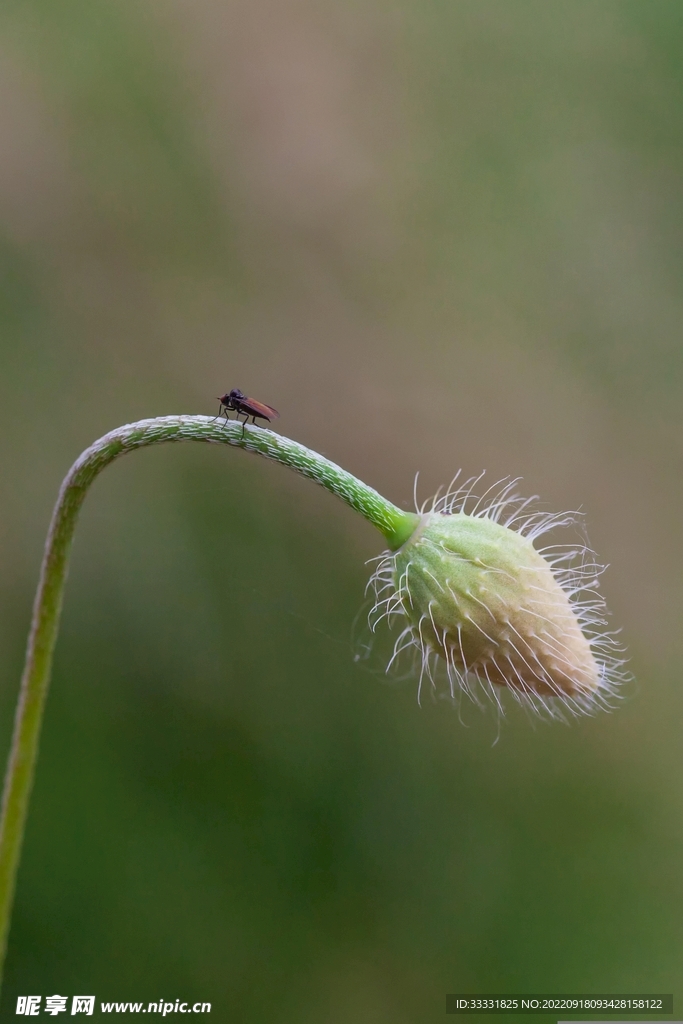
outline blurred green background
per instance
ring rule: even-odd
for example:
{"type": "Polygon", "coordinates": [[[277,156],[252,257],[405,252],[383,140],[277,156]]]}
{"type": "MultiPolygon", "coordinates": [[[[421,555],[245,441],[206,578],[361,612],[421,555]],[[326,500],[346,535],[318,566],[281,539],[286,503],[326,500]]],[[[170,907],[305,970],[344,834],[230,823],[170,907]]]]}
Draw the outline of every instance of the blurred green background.
{"type": "Polygon", "coordinates": [[[583,508],[592,544],[610,567],[603,586],[630,652],[637,683],[618,712],[570,725],[534,725],[514,713],[497,734],[496,718],[416,700],[416,681],[387,682],[375,661],[355,663],[350,632],[381,537],[334,498],[280,469],[235,451],[176,446],[143,452],[108,469],[88,498],[77,537],[17,895],[1,1014],[13,1019],[16,994],[91,993],[109,1000],[208,999],[216,1021],[404,1024],[442,1019],[447,991],[668,991],[683,1000],[683,775],[681,770],[683,303],[683,7],[679,0],[396,0],[115,0],[5,0],[0,15],[0,679],[0,738],[8,739],[44,536],[60,480],[81,449],[112,426],[156,414],[216,411],[214,396],[235,385],[281,410],[280,429],[332,458],[408,508],[417,469],[423,498],[456,472],[520,475],[548,509],[583,508]]]}

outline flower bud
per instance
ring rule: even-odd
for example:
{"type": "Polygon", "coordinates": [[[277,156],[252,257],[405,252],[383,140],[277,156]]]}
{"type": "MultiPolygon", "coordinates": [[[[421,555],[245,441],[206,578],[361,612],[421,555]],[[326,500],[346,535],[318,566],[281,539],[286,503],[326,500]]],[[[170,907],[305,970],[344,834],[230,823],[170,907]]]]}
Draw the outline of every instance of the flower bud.
{"type": "Polygon", "coordinates": [[[584,545],[537,550],[532,541],[551,528],[571,522],[574,518],[542,515],[520,516],[520,499],[509,498],[509,483],[498,501],[491,499],[486,509],[469,514],[457,507],[460,492],[436,502],[431,512],[424,513],[415,532],[394,554],[386,556],[373,577],[378,599],[371,615],[373,628],[382,616],[404,616],[408,622],[397,642],[392,660],[407,647],[416,647],[421,655],[421,682],[425,672],[434,684],[434,665],[440,660],[445,663],[452,697],[458,688],[478,702],[481,693],[499,703],[500,688],[506,688],[518,701],[556,716],[560,704],[575,713],[589,712],[599,705],[609,706],[609,699],[623,675],[614,639],[604,632],[604,603],[595,588],[600,570],[584,545]],[[506,523],[497,521],[507,512],[506,523]]]}

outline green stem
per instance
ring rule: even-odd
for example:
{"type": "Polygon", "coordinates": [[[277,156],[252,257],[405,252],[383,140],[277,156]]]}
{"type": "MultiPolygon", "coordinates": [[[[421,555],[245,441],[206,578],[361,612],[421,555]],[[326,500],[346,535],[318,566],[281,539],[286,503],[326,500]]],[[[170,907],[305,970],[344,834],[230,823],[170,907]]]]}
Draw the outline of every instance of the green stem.
{"type": "Polygon", "coordinates": [[[168,416],[121,426],[98,440],[80,456],[65,478],[52,516],[33,613],[8,765],[5,778],[0,826],[0,981],[5,957],[11,910],[43,715],[68,566],[68,559],[78,514],[88,489],[99,472],[120,455],[149,445],[187,440],[229,444],[284,464],[332,491],[365,517],[383,533],[392,551],[400,547],[415,529],[419,517],[401,510],[349,473],[305,446],[265,429],[199,416],[168,416]]]}

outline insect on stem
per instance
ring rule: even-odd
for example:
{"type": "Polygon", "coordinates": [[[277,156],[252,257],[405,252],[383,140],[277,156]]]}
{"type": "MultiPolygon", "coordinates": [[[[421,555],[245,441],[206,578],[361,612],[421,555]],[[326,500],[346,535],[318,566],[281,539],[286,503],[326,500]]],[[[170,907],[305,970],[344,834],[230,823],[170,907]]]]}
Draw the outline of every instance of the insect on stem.
{"type": "Polygon", "coordinates": [[[244,436],[244,428],[251,417],[253,425],[256,425],[256,419],[260,418],[269,421],[279,418],[279,412],[272,407],[247,396],[240,389],[234,389],[218,398],[220,403],[218,417],[224,411],[227,420],[229,418],[228,411],[236,411],[238,421],[240,415],[244,415],[242,436],[244,436]]]}

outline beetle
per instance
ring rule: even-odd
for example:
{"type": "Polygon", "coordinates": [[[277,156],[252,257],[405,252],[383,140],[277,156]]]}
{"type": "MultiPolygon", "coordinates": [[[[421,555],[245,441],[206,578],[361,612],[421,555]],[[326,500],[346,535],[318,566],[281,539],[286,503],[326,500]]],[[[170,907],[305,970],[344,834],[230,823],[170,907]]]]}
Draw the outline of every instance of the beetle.
{"type": "Polygon", "coordinates": [[[218,417],[223,413],[229,419],[228,411],[236,411],[238,421],[240,415],[244,415],[242,436],[244,436],[244,428],[250,417],[254,425],[257,417],[269,421],[279,418],[279,412],[270,406],[247,396],[239,389],[234,389],[218,398],[220,403],[218,417]]]}

